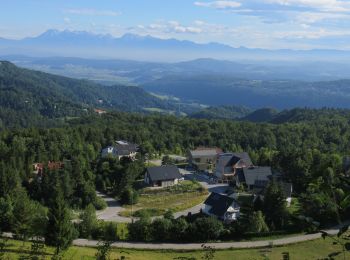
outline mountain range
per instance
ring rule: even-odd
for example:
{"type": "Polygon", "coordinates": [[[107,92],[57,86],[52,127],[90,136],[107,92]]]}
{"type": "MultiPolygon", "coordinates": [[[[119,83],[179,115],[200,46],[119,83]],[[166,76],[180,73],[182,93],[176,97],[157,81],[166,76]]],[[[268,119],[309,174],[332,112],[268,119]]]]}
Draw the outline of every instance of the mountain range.
{"type": "Polygon", "coordinates": [[[255,49],[251,49],[243,47],[236,48],[231,46],[219,43],[198,43],[174,39],[162,39],[150,36],[142,36],[134,34],[126,34],[121,37],[114,37],[110,35],[103,35],[95,34],[83,31],[67,31],[49,30],[36,37],[30,37],[18,40],[0,38],[0,55],[11,55],[15,54],[19,55],[38,56],[69,56],[90,58],[127,59],[149,61],[157,61],[168,62],[181,61],[202,58],[210,58],[236,60],[252,60],[257,61],[265,60],[296,61],[306,60],[311,61],[327,61],[348,62],[350,55],[349,51],[317,49],[313,50],[299,50],[283,49],[277,50],[255,49]]]}

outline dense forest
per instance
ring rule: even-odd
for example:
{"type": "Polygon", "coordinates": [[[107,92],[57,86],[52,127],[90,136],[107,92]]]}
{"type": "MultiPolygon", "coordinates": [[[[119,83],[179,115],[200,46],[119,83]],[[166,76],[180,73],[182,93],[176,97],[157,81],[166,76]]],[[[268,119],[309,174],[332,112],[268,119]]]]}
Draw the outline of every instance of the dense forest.
{"type": "Polygon", "coordinates": [[[334,109],[297,109],[281,112],[277,123],[256,123],[243,121],[198,119],[161,115],[150,115],[120,112],[113,112],[103,115],[88,114],[66,121],[63,125],[49,128],[39,128],[5,129],[0,132],[0,230],[12,232],[24,240],[30,237],[45,237],[47,244],[55,246],[58,251],[68,246],[73,237],[88,237],[118,239],[117,235],[111,235],[116,228],[113,224],[101,222],[95,229],[90,226],[93,212],[104,207],[104,202],[96,196],[95,189],[107,192],[122,199],[126,203],[137,199],[136,182],[142,178],[145,167],[145,158],[151,158],[170,153],[185,155],[188,150],[200,146],[217,146],[226,151],[245,151],[249,153],[255,165],[268,166],[283,174],[287,180],[293,184],[294,195],[300,204],[298,211],[293,214],[286,214],[282,204],[277,204],[283,197],[278,188],[270,186],[270,195],[265,194],[268,205],[255,205],[256,208],[242,208],[242,212],[253,218],[241,218],[240,222],[227,226],[213,219],[191,218],[175,220],[168,213],[165,219],[152,222],[146,218],[129,225],[129,239],[151,241],[205,241],[219,239],[232,239],[246,232],[292,230],[300,232],[314,230],[314,222],[321,226],[348,220],[350,199],[349,165],[343,163],[346,156],[350,155],[350,111],[334,109]],[[100,152],[103,147],[113,144],[115,140],[127,140],[140,145],[140,153],[137,161],[110,159],[100,159],[100,152]],[[72,224],[72,210],[83,210],[82,224],[72,224]],[[43,164],[43,169],[37,173],[33,167],[34,163],[43,164]],[[186,227],[181,233],[169,231],[181,227],[186,227]],[[260,223],[255,230],[250,223],[260,223]],[[158,228],[162,227],[168,231],[161,233],[158,228]],[[175,237],[168,234],[182,234],[175,237]]]}

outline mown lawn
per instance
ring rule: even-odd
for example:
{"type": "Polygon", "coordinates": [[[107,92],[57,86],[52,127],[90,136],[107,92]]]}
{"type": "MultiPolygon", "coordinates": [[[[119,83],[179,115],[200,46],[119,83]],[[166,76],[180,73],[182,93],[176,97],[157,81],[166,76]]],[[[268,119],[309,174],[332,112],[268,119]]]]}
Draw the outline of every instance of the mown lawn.
{"type": "MultiPolygon", "coordinates": [[[[140,191],[140,195],[138,203],[132,207],[134,216],[139,216],[142,211],[147,213],[151,216],[158,216],[164,214],[167,210],[171,210],[174,212],[182,211],[197,205],[201,203],[205,200],[208,195],[207,190],[203,189],[200,184],[195,182],[189,181],[184,181],[180,184],[175,186],[162,189],[153,189],[147,188],[140,191]]],[[[121,216],[131,216],[131,206],[126,206],[126,210],[120,213],[121,216]]]]}
{"type": "MultiPolygon", "coordinates": [[[[228,250],[219,250],[214,253],[214,259],[222,260],[231,259],[277,259],[275,260],[283,259],[283,252],[289,252],[290,259],[304,260],[319,259],[330,259],[329,255],[335,252],[341,252],[341,247],[332,243],[333,242],[330,238],[326,238],[326,240],[320,239],[287,246],[261,249],[250,249],[228,250]]],[[[134,250],[112,249],[111,255],[111,259],[121,259],[121,255],[125,257],[124,259],[143,260],[191,259],[196,260],[202,259],[204,255],[204,251],[174,251],[168,250],[164,251],[158,250],[134,250]]],[[[25,243],[25,247],[22,247],[22,242],[13,240],[8,241],[8,246],[3,252],[3,259],[19,259],[20,256],[28,256],[30,253],[30,243],[25,243]]],[[[82,247],[71,247],[64,255],[63,259],[95,259],[96,249],[94,248],[82,247]]],[[[45,248],[46,256],[42,259],[50,259],[53,251],[52,248],[45,248]]],[[[344,257],[341,253],[333,257],[332,259],[344,259],[344,257]]],[[[350,259],[350,253],[346,253],[345,259],[350,259]]]]}

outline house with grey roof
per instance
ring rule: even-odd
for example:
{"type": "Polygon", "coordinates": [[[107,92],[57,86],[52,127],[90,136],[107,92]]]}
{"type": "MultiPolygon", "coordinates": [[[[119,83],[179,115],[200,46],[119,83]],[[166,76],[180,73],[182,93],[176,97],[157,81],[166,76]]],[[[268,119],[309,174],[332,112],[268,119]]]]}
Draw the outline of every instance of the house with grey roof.
{"type": "Polygon", "coordinates": [[[197,149],[189,151],[188,156],[188,160],[190,165],[194,168],[199,171],[211,171],[215,168],[217,159],[219,154],[222,153],[222,149],[217,148],[198,147],[197,149]]]}
{"type": "Polygon", "coordinates": [[[293,188],[291,183],[285,182],[282,175],[278,173],[273,173],[270,167],[251,166],[253,167],[242,168],[238,171],[236,177],[235,175],[236,186],[244,185],[250,193],[254,194],[261,197],[263,200],[263,195],[268,184],[272,181],[277,182],[281,187],[285,195],[288,206],[290,205],[293,188]]]}
{"type": "Polygon", "coordinates": [[[179,169],[174,165],[164,165],[162,166],[148,167],[145,174],[144,181],[147,185],[154,187],[166,187],[175,185],[179,183],[183,178],[179,171],[179,169]]]}
{"type": "Polygon", "coordinates": [[[138,151],[138,145],[124,141],[116,141],[114,145],[113,146],[109,146],[103,149],[101,153],[101,157],[104,158],[110,157],[114,158],[118,158],[119,160],[124,157],[127,157],[134,160],[138,151]]]}
{"type": "Polygon", "coordinates": [[[215,174],[216,177],[221,181],[228,181],[233,180],[235,175],[236,175],[238,170],[241,169],[253,166],[253,164],[248,153],[244,152],[240,152],[242,153],[225,153],[219,154],[216,165],[215,174]]]}
{"type": "Polygon", "coordinates": [[[203,204],[202,211],[205,214],[210,216],[214,216],[223,221],[228,223],[234,221],[238,219],[240,215],[240,207],[238,203],[234,198],[221,194],[213,192],[210,195],[205,201],[203,204]]]}
{"type": "Polygon", "coordinates": [[[237,172],[236,185],[238,186],[241,184],[245,184],[248,188],[249,189],[264,187],[270,182],[270,177],[272,176],[272,172],[271,167],[268,167],[252,166],[250,167],[242,168],[241,170],[237,172]]]}

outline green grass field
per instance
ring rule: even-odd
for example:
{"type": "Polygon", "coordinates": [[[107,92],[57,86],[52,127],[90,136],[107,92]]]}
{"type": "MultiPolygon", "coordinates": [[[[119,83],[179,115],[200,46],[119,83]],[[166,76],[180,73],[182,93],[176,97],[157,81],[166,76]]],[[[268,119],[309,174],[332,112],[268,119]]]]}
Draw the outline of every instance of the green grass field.
{"type": "MultiPolygon", "coordinates": [[[[333,258],[329,258],[330,253],[341,252],[341,246],[333,244],[331,238],[326,238],[326,240],[320,239],[287,246],[259,249],[217,250],[214,254],[214,259],[222,260],[233,259],[247,260],[260,259],[274,259],[278,260],[283,259],[283,252],[289,252],[290,259],[295,260],[329,259],[344,259],[342,252],[333,258]]],[[[158,250],[135,250],[113,249],[112,250],[110,259],[121,259],[121,255],[125,257],[124,259],[137,260],[156,260],[179,259],[185,259],[190,260],[201,259],[204,255],[204,251],[172,251],[168,250],[164,251],[158,250]]],[[[2,253],[3,255],[1,259],[19,259],[20,256],[28,256],[30,253],[31,244],[26,242],[23,248],[21,241],[11,240],[7,242],[8,245],[2,253]]],[[[67,251],[65,253],[63,259],[95,259],[96,249],[94,248],[82,247],[72,247],[67,251]]],[[[51,248],[45,248],[46,255],[43,259],[50,259],[52,255],[53,249],[51,248]]],[[[350,253],[346,252],[345,259],[350,259],[350,253]]]]}
{"type": "MultiPolygon", "coordinates": [[[[205,200],[209,193],[205,190],[202,190],[199,183],[194,183],[190,181],[183,181],[181,184],[163,189],[151,189],[147,188],[140,191],[141,195],[137,204],[133,206],[133,215],[137,217],[140,213],[140,211],[145,211],[151,216],[155,216],[164,214],[167,210],[171,210],[174,212],[185,210],[201,203],[205,200]]],[[[131,206],[126,206],[126,210],[120,213],[123,216],[131,216],[131,206]]]]}

